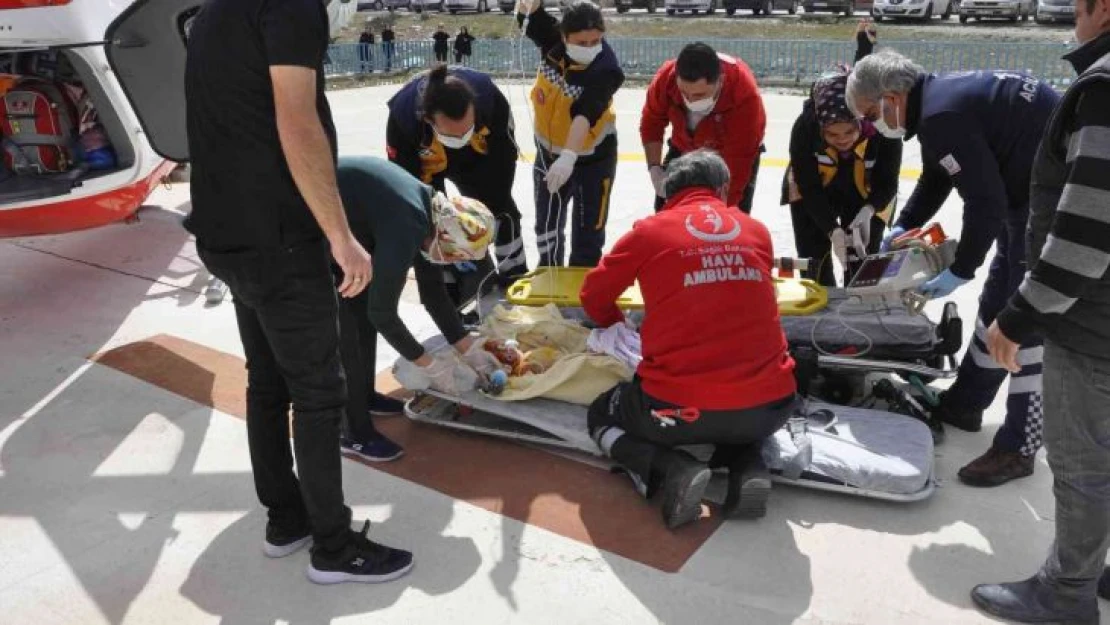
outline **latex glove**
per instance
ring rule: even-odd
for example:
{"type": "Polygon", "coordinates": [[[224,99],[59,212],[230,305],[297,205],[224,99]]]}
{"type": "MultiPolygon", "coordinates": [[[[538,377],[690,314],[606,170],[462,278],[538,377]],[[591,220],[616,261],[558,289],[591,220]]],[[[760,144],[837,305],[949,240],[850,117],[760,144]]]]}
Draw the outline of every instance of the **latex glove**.
{"type": "Polygon", "coordinates": [[[666,170],[661,166],[652,166],[649,170],[651,181],[657,196],[664,199],[666,197],[664,184],[666,179],[666,170]]]}
{"type": "Polygon", "coordinates": [[[546,180],[549,193],[553,194],[563,187],[572,175],[577,158],[577,154],[572,151],[564,149],[559,156],[550,166],[547,171],[546,180]]]}
{"type": "Polygon", "coordinates": [[[846,232],[841,228],[835,228],[830,235],[831,250],[834,255],[839,261],[842,267],[847,266],[847,250],[848,238],[846,232]]]}
{"type": "Polygon", "coordinates": [[[465,363],[483,377],[488,378],[494,371],[505,368],[501,362],[491,353],[485,350],[484,347],[487,339],[479,337],[474,340],[469,348],[462,356],[465,363]]]}
{"type": "Polygon", "coordinates": [[[469,273],[477,271],[478,267],[475,263],[468,261],[456,263],[454,265],[455,269],[461,273],[469,273]]]}
{"type": "Polygon", "coordinates": [[[423,367],[402,358],[395,367],[394,374],[399,383],[407,389],[417,391],[431,389],[450,395],[457,395],[477,388],[479,375],[468,365],[460,360],[453,349],[446,349],[429,354],[433,362],[427,367],[423,367]]]}
{"type": "Polygon", "coordinates": [[[884,237],[880,247],[880,252],[886,252],[890,250],[893,242],[896,239],[906,232],[905,228],[898,226],[893,226],[884,237]]]}
{"type": "Polygon", "coordinates": [[[538,9],[542,4],[542,0],[517,0],[515,13],[523,15],[530,15],[538,9]]]}
{"type": "Polygon", "coordinates": [[[858,236],[858,242],[862,244],[863,250],[857,250],[861,256],[866,256],[866,250],[870,242],[871,225],[871,221],[875,214],[874,208],[869,205],[865,205],[857,214],[850,224],[848,230],[853,233],[853,243],[855,243],[858,236]]]}
{"type": "Polygon", "coordinates": [[[947,269],[931,280],[919,287],[918,291],[931,299],[938,299],[946,297],[962,285],[966,284],[969,280],[957,276],[947,269]]]}

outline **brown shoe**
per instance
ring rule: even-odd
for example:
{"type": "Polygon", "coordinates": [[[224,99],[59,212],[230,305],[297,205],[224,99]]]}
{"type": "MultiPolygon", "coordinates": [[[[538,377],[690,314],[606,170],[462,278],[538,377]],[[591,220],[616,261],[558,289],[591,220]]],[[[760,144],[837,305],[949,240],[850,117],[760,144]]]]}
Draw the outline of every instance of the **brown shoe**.
{"type": "Polygon", "coordinates": [[[961,481],[969,486],[982,487],[992,487],[999,486],[1012,480],[1033,475],[1034,456],[1023,456],[1020,452],[1003,451],[992,447],[987,452],[964,467],[959,471],[958,476],[961,481]]]}

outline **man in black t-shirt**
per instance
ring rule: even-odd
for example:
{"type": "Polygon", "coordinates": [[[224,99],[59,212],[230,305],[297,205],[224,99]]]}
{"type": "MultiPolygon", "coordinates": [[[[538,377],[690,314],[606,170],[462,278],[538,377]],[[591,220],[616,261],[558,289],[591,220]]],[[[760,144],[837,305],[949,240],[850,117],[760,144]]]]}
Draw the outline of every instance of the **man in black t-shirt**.
{"type": "Polygon", "coordinates": [[[371,276],[370,258],[349,229],[336,183],[336,135],[324,89],[323,62],[329,39],[328,15],[321,0],[209,0],[197,16],[190,30],[186,71],[187,132],[192,163],[192,210],[185,227],[196,236],[198,253],[209,271],[230,286],[248,369],[247,410],[248,439],[257,495],[269,512],[264,551],[269,557],[283,557],[314,541],[308,575],[316,583],[388,581],[404,575],[412,566],[412,554],[375,544],[366,537],[368,522],[360,533],[351,530],[351,511],[344,503],[339,450],[340,424],[346,402],[346,387],[339,354],[336,289],[328,252],[342,272],[341,295],[353,298],[365,289],[371,276]],[[288,412],[292,403],[294,452],[290,454],[288,412]],[[300,479],[293,473],[294,455],[300,479]]]}

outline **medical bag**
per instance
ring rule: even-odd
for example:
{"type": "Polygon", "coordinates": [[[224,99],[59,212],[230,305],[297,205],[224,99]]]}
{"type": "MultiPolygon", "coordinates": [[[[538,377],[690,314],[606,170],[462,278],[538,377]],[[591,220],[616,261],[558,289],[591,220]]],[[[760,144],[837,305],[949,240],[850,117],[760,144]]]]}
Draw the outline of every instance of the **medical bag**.
{"type": "Polygon", "coordinates": [[[20,78],[0,99],[0,134],[3,164],[18,175],[68,172],[74,166],[77,126],[77,109],[62,86],[54,82],[33,78],[20,78]]]}

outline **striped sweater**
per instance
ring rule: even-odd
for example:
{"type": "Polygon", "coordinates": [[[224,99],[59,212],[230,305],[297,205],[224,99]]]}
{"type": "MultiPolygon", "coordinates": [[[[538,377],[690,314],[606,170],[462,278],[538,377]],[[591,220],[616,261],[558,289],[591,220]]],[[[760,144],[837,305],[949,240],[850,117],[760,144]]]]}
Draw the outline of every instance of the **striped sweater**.
{"type": "Polygon", "coordinates": [[[1110,32],[1077,49],[1067,57],[1081,75],[1056,108],[1034,163],[1028,236],[1030,271],[997,320],[1002,331],[1012,341],[1023,342],[1037,331],[1064,348],[1110,361],[1110,32]]]}

